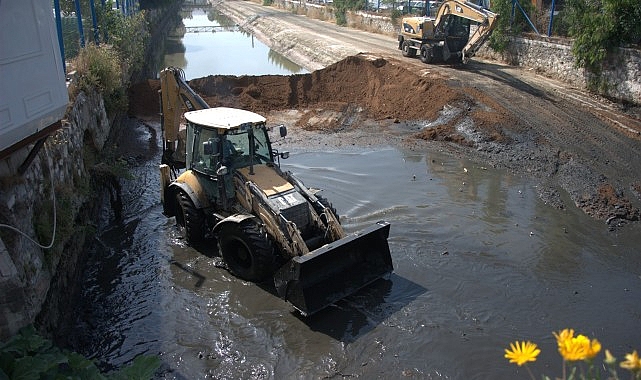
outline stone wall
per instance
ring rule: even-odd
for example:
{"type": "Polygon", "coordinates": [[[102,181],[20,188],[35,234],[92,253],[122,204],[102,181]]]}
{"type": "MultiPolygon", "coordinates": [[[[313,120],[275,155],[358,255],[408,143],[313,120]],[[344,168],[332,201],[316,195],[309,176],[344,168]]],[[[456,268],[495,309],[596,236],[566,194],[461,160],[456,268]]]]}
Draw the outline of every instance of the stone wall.
{"type": "Polygon", "coordinates": [[[533,37],[529,38],[513,38],[507,51],[502,54],[497,53],[485,46],[477,53],[477,57],[504,61],[512,65],[521,66],[534,69],[540,74],[570,83],[576,87],[586,89],[591,80],[596,81],[600,94],[619,101],[632,103],[641,104],[641,51],[633,49],[620,48],[615,56],[611,57],[603,66],[602,78],[598,79],[584,69],[575,67],[575,63],[571,51],[571,41],[540,37],[533,37]]]}
{"type": "MultiPolygon", "coordinates": [[[[91,186],[97,179],[94,167],[106,158],[101,153],[108,149],[111,138],[118,133],[121,115],[106,115],[102,94],[80,92],[70,103],[60,129],[49,137],[29,167],[21,176],[17,169],[25,160],[32,146],[27,147],[0,161],[0,225],[0,252],[0,342],[11,336],[22,327],[35,322],[42,330],[50,336],[71,309],[70,301],[77,288],[76,283],[86,257],[84,246],[94,231],[99,208],[103,199],[108,198],[108,189],[101,185],[91,186]],[[44,249],[7,226],[15,228],[45,246],[50,243],[53,232],[53,197],[55,192],[56,236],[53,247],[44,249]]],[[[179,23],[181,2],[174,2],[169,7],[147,12],[146,17],[151,27],[151,38],[146,49],[147,66],[137,73],[126,73],[134,81],[155,76],[157,56],[163,51],[161,45],[168,31],[179,23]]],[[[103,170],[97,177],[106,175],[103,170]]]]}
{"type": "Polygon", "coordinates": [[[90,176],[87,151],[100,152],[104,147],[111,128],[104,107],[102,96],[97,92],[89,94],[81,92],[76,97],[62,123],[62,128],[50,136],[23,175],[19,175],[17,169],[32,147],[27,147],[2,162],[2,175],[0,179],[0,223],[14,227],[44,246],[48,246],[55,230],[55,241],[51,248],[43,249],[31,240],[12,229],[0,227],[0,341],[14,334],[21,328],[33,322],[44,304],[52,283],[59,281],[68,282],[73,275],[58,271],[60,265],[75,267],[78,259],[77,245],[83,243],[86,230],[78,217],[80,210],[87,207],[95,197],[78,189],[87,189],[90,176]],[[56,229],[54,229],[54,196],[55,200],[56,229]]]}

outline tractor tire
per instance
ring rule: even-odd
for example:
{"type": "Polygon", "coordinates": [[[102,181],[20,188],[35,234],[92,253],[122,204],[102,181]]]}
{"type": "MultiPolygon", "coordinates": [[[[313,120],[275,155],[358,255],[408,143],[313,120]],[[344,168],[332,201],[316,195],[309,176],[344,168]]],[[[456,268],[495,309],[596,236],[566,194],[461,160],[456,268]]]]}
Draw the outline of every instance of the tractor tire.
{"type": "Polygon", "coordinates": [[[432,62],[434,57],[433,50],[432,46],[427,45],[423,45],[420,50],[420,59],[422,63],[428,64],[432,62]]]}
{"type": "Polygon", "coordinates": [[[180,208],[176,214],[176,218],[177,224],[181,227],[184,237],[188,244],[192,245],[200,242],[204,239],[205,231],[205,217],[202,210],[196,209],[192,201],[186,193],[181,191],[176,195],[177,199],[177,202],[180,208]]]}
{"type": "Polygon", "coordinates": [[[276,259],[273,246],[269,240],[266,233],[255,223],[251,221],[246,221],[241,223],[229,223],[221,227],[221,229],[217,234],[218,245],[220,254],[232,274],[244,280],[255,282],[260,282],[273,275],[276,269],[276,259]]]}
{"type": "Polygon", "coordinates": [[[415,57],[416,55],[416,50],[410,47],[413,45],[408,41],[403,41],[401,46],[402,54],[405,57],[415,57]]]}

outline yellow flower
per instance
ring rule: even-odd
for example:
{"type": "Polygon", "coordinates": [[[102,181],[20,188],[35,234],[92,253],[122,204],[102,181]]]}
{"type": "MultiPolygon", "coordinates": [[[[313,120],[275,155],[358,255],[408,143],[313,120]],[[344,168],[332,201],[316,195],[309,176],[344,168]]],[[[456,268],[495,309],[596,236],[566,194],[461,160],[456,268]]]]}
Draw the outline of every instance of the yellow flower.
{"type": "Polygon", "coordinates": [[[641,370],[641,360],[636,350],[635,350],[630,354],[626,354],[625,358],[627,359],[619,364],[623,369],[627,369],[634,372],[641,370]]]}
{"type": "Polygon", "coordinates": [[[553,332],[553,334],[556,338],[559,346],[560,348],[564,342],[569,339],[572,339],[574,335],[574,330],[572,329],[564,329],[557,334],[557,333],[553,332]]]}
{"type": "Polygon", "coordinates": [[[520,342],[516,341],[516,342],[510,344],[510,349],[505,349],[505,353],[504,357],[509,360],[510,363],[516,363],[519,367],[528,362],[532,362],[536,361],[536,357],[540,354],[540,349],[538,349],[536,344],[529,341],[525,342],[525,341],[520,342]]]}
{"type": "Polygon", "coordinates": [[[616,362],[616,358],[612,355],[610,351],[606,349],[605,352],[605,357],[604,362],[608,365],[614,365],[616,362]]]}
{"type": "Polygon", "coordinates": [[[575,337],[574,336],[574,330],[570,329],[565,329],[557,333],[552,333],[556,338],[559,352],[565,361],[591,360],[596,356],[601,349],[601,345],[599,341],[595,339],[591,340],[587,337],[581,334],[575,337]]]}
{"type": "Polygon", "coordinates": [[[584,346],[585,355],[585,359],[587,360],[591,360],[599,353],[601,349],[601,345],[599,341],[595,339],[590,340],[586,338],[586,342],[584,346]]]}

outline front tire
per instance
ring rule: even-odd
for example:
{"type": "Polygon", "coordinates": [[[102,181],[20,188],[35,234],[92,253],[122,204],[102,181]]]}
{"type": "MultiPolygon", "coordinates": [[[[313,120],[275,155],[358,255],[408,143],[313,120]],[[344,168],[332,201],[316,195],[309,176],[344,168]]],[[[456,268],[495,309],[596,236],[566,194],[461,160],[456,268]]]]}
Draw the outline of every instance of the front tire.
{"type": "Polygon", "coordinates": [[[416,55],[416,50],[411,47],[413,45],[408,41],[403,41],[401,46],[402,54],[405,57],[415,57],[416,55]]]}
{"type": "Polygon", "coordinates": [[[222,226],[220,230],[217,234],[218,245],[220,254],[227,266],[229,271],[236,276],[242,279],[254,282],[259,282],[274,274],[276,267],[276,260],[273,247],[266,234],[257,224],[251,221],[245,221],[241,223],[228,223],[222,226]]]}
{"type": "Polygon", "coordinates": [[[188,243],[193,245],[200,242],[204,239],[205,231],[205,217],[201,209],[196,209],[192,201],[186,193],[180,190],[176,196],[179,209],[176,215],[177,224],[183,229],[183,236],[188,243]]]}

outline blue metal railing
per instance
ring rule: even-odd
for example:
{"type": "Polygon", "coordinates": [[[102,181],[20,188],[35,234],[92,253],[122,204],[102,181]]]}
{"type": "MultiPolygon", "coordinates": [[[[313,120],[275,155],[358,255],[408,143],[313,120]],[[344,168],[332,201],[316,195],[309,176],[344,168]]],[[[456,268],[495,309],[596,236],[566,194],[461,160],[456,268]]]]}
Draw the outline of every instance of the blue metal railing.
{"type": "MultiPolygon", "coordinates": [[[[74,0],[75,11],[67,14],[61,11],[60,0],[54,0],[54,14],[55,18],[59,44],[64,67],[66,72],[66,60],[74,57],[78,54],[79,50],[85,46],[86,42],[85,24],[87,20],[83,19],[82,4],[80,0],[74,0]],[[75,26],[71,20],[75,18],[75,26]]],[[[101,25],[99,25],[95,0],[88,0],[89,10],[91,20],[90,24],[92,29],[89,35],[90,41],[96,44],[100,43],[100,37],[101,25]]],[[[115,8],[125,16],[136,14],[140,8],[137,0],[116,0],[115,8]]],[[[99,8],[104,9],[112,3],[105,0],[100,0],[99,8]]],[[[108,42],[108,36],[104,30],[103,38],[103,42],[108,42]]]]}

